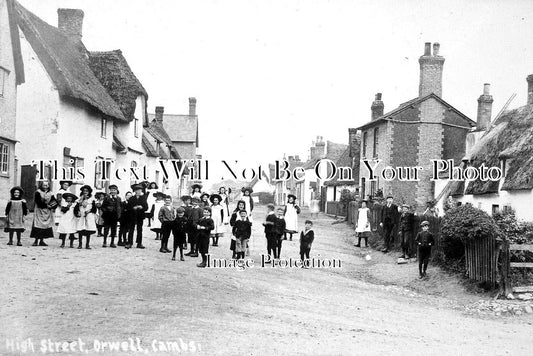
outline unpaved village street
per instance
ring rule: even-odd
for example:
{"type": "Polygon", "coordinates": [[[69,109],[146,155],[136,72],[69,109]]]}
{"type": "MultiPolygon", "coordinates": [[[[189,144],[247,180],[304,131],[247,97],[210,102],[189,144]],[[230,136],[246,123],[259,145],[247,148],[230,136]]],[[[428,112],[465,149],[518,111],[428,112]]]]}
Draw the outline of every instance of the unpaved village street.
{"type": "MultiPolygon", "coordinates": [[[[59,249],[59,239],[48,240],[49,247],[32,247],[29,237],[23,237],[23,247],[6,246],[5,233],[0,240],[0,355],[39,354],[50,349],[48,342],[78,342],[60,355],[80,354],[78,338],[82,341],[88,354],[126,355],[139,353],[138,343],[148,355],[189,354],[277,355],[281,354],[360,355],[397,354],[422,355],[452,354],[459,355],[531,355],[533,351],[533,329],[531,316],[493,318],[465,315],[458,301],[446,296],[429,295],[389,283],[379,284],[363,278],[360,272],[375,260],[366,261],[350,242],[351,229],[344,223],[332,225],[333,219],[324,215],[315,220],[315,237],[310,257],[334,258],[342,260],[342,269],[263,268],[259,266],[260,254],[266,252],[262,223],[265,213],[264,207],[258,207],[254,213],[254,228],[251,254],[256,266],[242,271],[235,269],[196,268],[199,259],[187,258],[185,262],[171,261],[169,254],[161,254],[151,232],[145,227],[147,249],[101,248],[101,238],[93,238],[93,250],[59,249]],[[134,342],[124,351],[97,352],[104,342],[128,342],[130,337],[134,342]],[[188,348],[165,352],[166,342],[181,344],[188,348]],[[15,349],[30,337],[33,350],[15,349]]],[[[224,237],[219,247],[209,247],[213,258],[230,258],[229,237],[224,237]]],[[[431,265],[429,281],[418,281],[415,264],[401,266],[391,265],[383,274],[391,274],[402,268],[410,268],[414,284],[431,283],[431,265]]],[[[284,241],[282,257],[298,258],[298,241],[284,241]]],[[[300,217],[300,227],[309,214],[304,210],[300,217]]]]}

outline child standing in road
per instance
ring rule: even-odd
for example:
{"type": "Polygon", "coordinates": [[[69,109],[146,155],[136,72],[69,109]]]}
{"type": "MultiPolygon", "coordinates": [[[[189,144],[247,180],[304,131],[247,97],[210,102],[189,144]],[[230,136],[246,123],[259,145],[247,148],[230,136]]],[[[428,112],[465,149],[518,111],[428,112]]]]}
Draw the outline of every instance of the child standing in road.
{"type": "Polygon", "coordinates": [[[265,236],[267,240],[267,251],[268,255],[275,258],[276,254],[276,247],[277,243],[276,239],[276,234],[274,233],[275,223],[276,223],[275,206],[272,204],[267,204],[267,214],[266,221],[263,223],[265,236]]]}
{"type": "Polygon", "coordinates": [[[282,206],[277,209],[277,216],[274,226],[273,234],[274,233],[276,237],[276,251],[275,258],[279,259],[280,257],[281,250],[285,232],[286,228],[286,223],[284,217],[285,210],[282,206]]]}
{"type": "Polygon", "coordinates": [[[198,240],[198,247],[202,258],[202,262],[196,266],[205,268],[207,264],[207,255],[209,251],[210,238],[211,232],[214,228],[214,223],[211,217],[211,211],[210,207],[203,207],[203,217],[199,220],[195,226],[198,232],[197,236],[198,240]]]}
{"type": "Polygon", "coordinates": [[[313,224],[311,220],[306,220],[305,223],[305,229],[301,232],[300,237],[300,256],[302,261],[304,261],[304,256],[306,258],[305,259],[309,259],[311,247],[314,240],[314,232],[312,229],[313,224]]]}
{"type": "Polygon", "coordinates": [[[185,210],[182,206],[177,209],[177,216],[174,222],[173,228],[172,232],[174,241],[173,242],[173,253],[172,260],[176,260],[176,252],[179,247],[180,253],[180,261],[184,261],[183,252],[183,247],[186,242],[186,235],[188,227],[188,220],[185,214],[185,210]]]}
{"type": "Polygon", "coordinates": [[[63,192],[60,207],[60,214],[57,231],[59,233],[59,237],[62,241],[60,247],[63,248],[65,247],[65,241],[68,234],[70,243],[70,248],[74,248],[74,240],[76,240],[75,234],[77,231],[77,219],[74,213],[75,206],[75,201],[77,200],[77,196],[69,192],[63,192]]]}
{"type": "Polygon", "coordinates": [[[240,218],[236,220],[233,229],[233,233],[236,239],[236,243],[235,250],[237,254],[237,259],[244,259],[247,245],[248,241],[251,236],[251,228],[252,224],[247,217],[247,213],[245,209],[239,212],[240,218]]]}
{"type": "Polygon", "coordinates": [[[419,278],[422,278],[426,276],[426,272],[430,256],[431,256],[431,248],[434,243],[434,238],[433,234],[429,230],[429,221],[424,221],[421,223],[422,231],[417,234],[415,241],[418,246],[419,272],[420,275],[419,278]]]}
{"type": "Polygon", "coordinates": [[[5,210],[5,215],[7,219],[6,224],[4,231],[9,233],[9,240],[8,245],[13,245],[13,236],[16,232],[17,240],[17,246],[22,246],[21,241],[21,233],[25,230],[24,223],[24,218],[28,212],[26,201],[22,198],[23,194],[22,188],[17,186],[18,187],[13,187],[10,191],[11,199],[8,203],[5,210]]]}

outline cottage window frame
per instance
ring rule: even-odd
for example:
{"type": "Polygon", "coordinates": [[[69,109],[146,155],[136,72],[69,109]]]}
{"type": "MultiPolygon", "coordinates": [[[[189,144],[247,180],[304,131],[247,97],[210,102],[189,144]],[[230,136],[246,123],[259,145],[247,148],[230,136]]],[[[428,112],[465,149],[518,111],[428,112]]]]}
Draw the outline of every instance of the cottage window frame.
{"type": "Polygon", "coordinates": [[[134,118],[134,135],[135,137],[139,137],[139,119],[135,117],[134,118]]]}
{"type": "Polygon", "coordinates": [[[10,157],[11,151],[8,143],[0,141],[0,175],[5,177],[9,177],[10,163],[10,157]]]}
{"type": "Polygon", "coordinates": [[[365,158],[366,158],[367,145],[368,133],[366,130],[363,134],[362,145],[362,157],[365,158]]]}
{"type": "Polygon", "coordinates": [[[0,97],[5,97],[5,86],[8,75],[9,77],[10,72],[9,70],[1,66],[0,67],[0,97]]]}
{"type": "Polygon", "coordinates": [[[374,128],[373,147],[373,156],[376,160],[378,158],[378,154],[377,149],[378,151],[379,137],[379,127],[375,127],[377,128],[374,128]]]}
{"type": "Polygon", "coordinates": [[[107,138],[107,118],[103,117],[101,119],[101,137],[103,138],[107,138]]]}

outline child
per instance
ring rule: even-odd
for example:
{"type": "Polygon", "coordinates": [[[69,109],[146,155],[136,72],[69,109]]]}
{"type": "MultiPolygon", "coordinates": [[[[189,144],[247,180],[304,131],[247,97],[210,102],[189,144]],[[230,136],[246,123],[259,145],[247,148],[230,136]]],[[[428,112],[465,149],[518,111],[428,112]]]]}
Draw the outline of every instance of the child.
{"type": "Polygon", "coordinates": [[[411,249],[412,239],[414,228],[414,214],[410,212],[410,206],[406,204],[402,204],[402,211],[400,216],[399,231],[400,238],[402,251],[402,258],[411,259],[411,249]]]}
{"type": "Polygon", "coordinates": [[[290,241],[292,241],[293,234],[298,232],[298,214],[300,214],[300,209],[296,203],[296,196],[290,193],[287,198],[288,199],[287,203],[285,207],[285,215],[286,229],[285,233],[284,240],[287,240],[287,234],[288,232],[290,241]]]}
{"type": "Polygon", "coordinates": [[[275,258],[279,260],[280,256],[282,246],[282,242],[284,238],[284,234],[286,229],[286,223],[284,217],[284,210],[281,206],[277,210],[277,216],[274,226],[273,234],[274,233],[276,237],[276,251],[275,258]]]}
{"type": "MultiPolygon", "coordinates": [[[[62,199],[62,194],[63,194],[69,191],[70,186],[72,185],[72,181],[64,180],[65,181],[60,181],[60,188],[57,193],[56,195],[57,203],[58,201],[58,206],[61,207],[62,199]]],[[[58,225],[59,220],[62,214],[61,213],[60,208],[57,208],[55,212],[54,221],[55,219],[55,224],[58,225]]]]}
{"type": "Polygon", "coordinates": [[[97,237],[103,236],[102,231],[103,233],[104,221],[104,220],[102,216],[102,210],[101,208],[106,195],[104,192],[96,192],[94,196],[95,200],[95,204],[97,209],[95,219],[96,219],[97,237]]]}
{"type": "Polygon", "coordinates": [[[273,255],[275,259],[276,254],[276,250],[277,240],[276,234],[274,232],[274,227],[276,222],[275,207],[273,204],[267,204],[267,214],[266,221],[263,223],[265,236],[267,240],[267,252],[270,257],[273,255]]]}
{"type": "MultiPolygon", "coordinates": [[[[245,202],[241,200],[237,202],[237,206],[233,213],[232,214],[230,221],[230,226],[234,227],[236,220],[240,217],[239,213],[241,212],[239,211],[245,211],[245,202]]],[[[237,255],[236,254],[236,239],[233,233],[231,237],[230,249],[232,252],[232,258],[235,259],[237,255]]]]}
{"type": "Polygon", "coordinates": [[[192,198],[192,207],[190,211],[189,218],[189,228],[188,235],[189,239],[190,249],[189,253],[184,254],[191,257],[198,257],[198,229],[196,228],[199,220],[202,219],[203,211],[200,207],[200,200],[197,198],[192,198]]]}
{"type": "Polygon", "coordinates": [[[209,200],[210,196],[209,194],[204,192],[205,193],[202,193],[200,197],[201,203],[201,208],[205,207],[209,207],[210,205],[210,204],[209,200]]]}
{"type": "Polygon", "coordinates": [[[154,195],[156,200],[155,201],[152,206],[152,213],[154,217],[154,219],[151,225],[151,231],[155,232],[156,236],[155,240],[161,240],[161,235],[162,229],[161,222],[158,217],[159,217],[159,212],[161,208],[165,205],[165,195],[160,192],[156,192],[152,194],[154,195]]]}
{"type": "Polygon", "coordinates": [[[28,212],[26,201],[22,198],[24,192],[21,187],[16,186],[10,190],[11,200],[7,204],[6,209],[5,207],[6,225],[4,231],[9,233],[9,241],[6,245],[13,245],[13,236],[16,232],[17,240],[17,246],[22,246],[21,241],[21,233],[25,230],[24,225],[24,218],[28,212]]]}
{"type": "Polygon", "coordinates": [[[164,196],[164,205],[158,210],[157,219],[154,219],[154,227],[156,224],[156,220],[159,221],[161,236],[162,234],[160,252],[163,253],[167,253],[171,252],[168,248],[168,240],[174,226],[176,217],[176,210],[172,205],[172,201],[170,196],[164,196]]]}
{"type": "MultiPolygon", "coordinates": [[[[104,200],[101,207],[102,212],[103,224],[104,228],[103,239],[103,243],[102,247],[106,248],[107,244],[107,238],[110,232],[111,241],[110,246],[112,248],[117,248],[114,242],[115,240],[117,229],[117,224],[121,216],[122,210],[122,203],[121,199],[118,195],[119,191],[117,186],[113,184],[109,186],[110,193],[104,200]]],[[[119,240],[120,243],[120,237],[119,240]]]]}
{"type": "Polygon", "coordinates": [[[133,244],[133,236],[136,230],[137,235],[136,238],[136,247],[140,249],[146,248],[142,244],[142,237],[143,221],[145,217],[145,213],[148,209],[148,205],[146,199],[146,195],[143,194],[143,186],[139,184],[136,184],[131,187],[135,194],[128,200],[127,208],[129,212],[129,219],[128,224],[129,228],[128,235],[128,242],[125,248],[132,248],[133,244]]]}
{"type": "Polygon", "coordinates": [[[185,215],[185,210],[182,206],[177,209],[177,216],[174,222],[172,231],[174,240],[173,247],[173,255],[172,260],[176,260],[176,253],[178,246],[180,251],[180,261],[184,261],[183,252],[183,245],[186,244],[186,234],[188,225],[188,221],[185,215]]]}
{"type": "Polygon", "coordinates": [[[300,256],[302,261],[304,261],[304,257],[307,259],[309,259],[311,247],[314,240],[314,232],[312,229],[313,224],[311,220],[306,220],[305,223],[305,227],[304,231],[301,232],[300,237],[300,256]]]}
{"type": "MultiPolygon", "coordinates": [[[[220,187],[219,190],[218,194],[221,196],[220,205],[224,207],[226,211],[226,216],[230,217],[229,216],[229,202],[228,195],[226,192],[226,188],[224,187],[220,187]]],[[[229,189],[228,193],[231,193],[231,189],[229,189]]]]}
{"type": "Polygon", "coordinates": [[[60,215],[58,223],[58,227],[57,232],[59,233],[59,237],[62,241],[60,247],[64,249],[67,233],[69,236],[70,244],[70,248],[74,247],[75,234],[77,231],[77,219],[74,213],[75,203],[77,196],[73,194],[68,192],[63,192],[61,198],[62,198],[60,208],[60,215]]]}
{"type": "Polygon", "coordinates": [[[252,214],[254,207],[254,203],[252,198],[251,195],[253,193],[253,189],[249,187],[244,187],[240,190],[242,191],[242,196],[241,200],[245,202],[245,208],[247,213],[248,219],[252,222],[253,218],[252,214]]]}
{"type": "Polygon", "coordinates": [[[77,204],[74,210],[75,215],[79,218],[77,222],[77,230],[79,237],[79,242],[78,249],[82,249],[83,236],[86,236],[86,249],[91,249],[90,244],[90,236],[96,232],[96,225],[95,214],[97,210],[96,201],[92,194],[93,189],[87,185],[81,187],[81,194],[77,204]]]}
{"type": "Polygon", "coordinates": [[[48,246],[43,240],[47,238],[53,238],[53,233],[54,217],[53,212],[57,205],[57,201],[55,195],[53,195],[50,189],[50,185],[48,181],[41,181],[39,187],[35,193],[34,200],[35,204],[34,209],[34,217],[30,237],[36,238],[32,246],[48,246]]]}
{"type": "Polygon", "coordinates": [[[367,207],[367,201],[363,200],[361,203],[361,208],[358,209],[358,213],[356,227],[355,231],[358,237],[358,243],[354,246],[361,247],[361,239],[364,238],[365,242],[365,247],[368,247],[368,236],[371,232],[370,217],[370,211],[367,207]]]}
{"type": "Polygon", "coordinates": [[[429,232],[429,222],[424,220],[421,224],[422,232],[419,232],[416,237],[415,240],[418,246],[419,272],[420,275],[419,278],[422,278],[426,276],[426,272],[430,256],[431,256],[431,247],[434,243],[434,239],[433,234],[429,232]]]}
{"type": "Polygon", "coordinates": [[[207,256],[209,248],[210,236],[211,231],[214,229],[214,223],[211,217],[211,209],[208,207],[203,207],[203,217],[197,222],[196,227],[198,234],[198,240],[199,250],[202,258],[202,262],[196,266],[198,267],[205,268],[207,264],[207,256]]]}
{"type": "Polygon", "coordinates": [[[127,204],[130,197],[133,195],[130,191],[125,194],[125,200],[121,202],[121,213],[119,218],[119,222],[120,226],[119,235],[118,246],[126,246],[127,242],[127,237],[129,229],[130,212],[127,208],[127,204]]]}
{"type": "MultiPolygon", "coordinates": [[[[152,182],[148,184],[146,191],[146,198],[148,207],[148,211],[144,214],[148,221],[148,227],[152,227],[152,221],[158,221],[158,211],[155,205],[157,198],[158,190],[158,186],[156,182],[152,182]]],[[[160,240],[159,234],[160,233],[156,233],[156,240],[160,240]]],[[[163,204],[162,200],[159,209],[163,204]]]]}
{"type": "Polygon", "coordinates": [[[236,239],[236,243],[235,250],[237,255],[237,259],[244,259],[245,254],[248,241],[251,235],[251,228],[252,224],[247,217],[247,213],[244,209],[238,213],[240,218],[236,220],[233,229],[233,233],[236,239]]]}
{"type": "Polygon", "coordinates": [[[213,241],[212,246],[218,246],[218,242],[219,238],[223,236],[225,231],[225,226],[227,223],[227,217],[226,210],[220,203],[222,199],[220,195],[216,194],[212,194],[209,198],[213,205],[211,206],[212,214],[212,218],[214,222],[215,227],[211,234],[213,241]]]}
{"type": "Polygon", "coordinates": [[[191,198],[196,198],[200,199],[202,194],[201,192],[202,186],[201,184],[193,184],[191,187],[192,191],[191,196],[191,198]]]}
{"type": "MultiPolygon", "coordinates": [[[[191,197],[187,195],[181,196],[181,198],[183,204],[182,206],[184,210],[185,211],[184,216],[187,221],[189,221],[189,219],[192,207],[191,204],[191,197]]],[[[187,240],[186,240],[183,245],[183,249],[186,250],[187,248],[187,240]]],[[[186,237],[188,234],[188,230],[186,230],[186,237]]]]}

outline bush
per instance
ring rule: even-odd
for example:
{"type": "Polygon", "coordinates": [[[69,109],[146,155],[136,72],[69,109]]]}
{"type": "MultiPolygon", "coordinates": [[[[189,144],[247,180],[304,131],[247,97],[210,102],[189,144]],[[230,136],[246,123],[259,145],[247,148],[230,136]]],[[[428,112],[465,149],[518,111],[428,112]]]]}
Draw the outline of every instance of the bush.
{"type": "Polygon", "coordinates": [[[503,237],[507,238],[511,243],[523,244],[524,243],[533,243],[533,223],[521,221],[517,221],[514,210],[509,210],[507,211],[494,214],[493,218],[499,227],[502,233],[503,237]]]}
{"type": "Polygon", "coordinates": [[[476,240],[485,238],[489,238],[493,239],[500,236],[501,232],[498,226],[495,222],[488,214],[481,210],[467,205],[450,209],[447,214],[443,217],[441,227],[441,236],[443,249],[446,259],[455,260],[461,259],[464,254],[464,247],[465,243],[476,240]]]}

